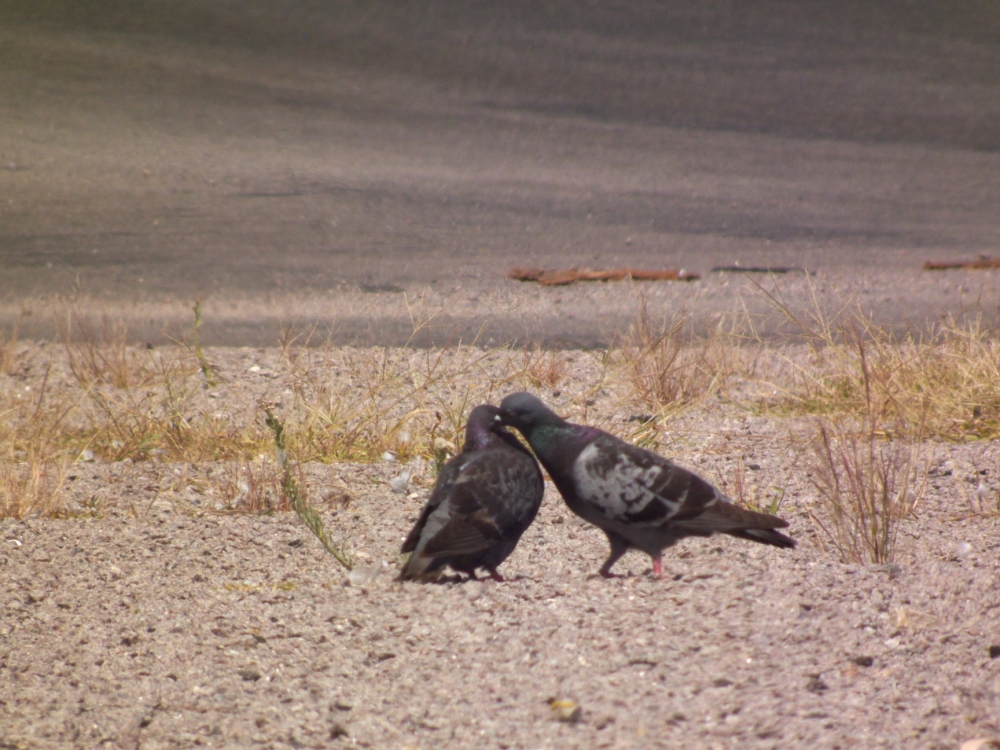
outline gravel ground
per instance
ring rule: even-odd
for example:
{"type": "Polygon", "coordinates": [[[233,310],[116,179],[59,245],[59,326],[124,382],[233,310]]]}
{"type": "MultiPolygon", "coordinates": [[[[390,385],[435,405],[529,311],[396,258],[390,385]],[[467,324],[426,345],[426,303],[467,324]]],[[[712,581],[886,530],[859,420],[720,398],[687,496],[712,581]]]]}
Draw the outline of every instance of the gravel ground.
{"type": "Polygon", "coordinates": [[[94,461],[79,464],[68,491],[74,507],[94,510],[69,519],[0,520],[0,747],[488,747],[957,747],[969,738],[1000,737],[1000,557],[996,515],[969,513],[977,482],[996,493],[1000,450],[998,443],[927,444],[929,484],[918,518],[902,524],[898,562],[887,566],[845,564],[827,547],[805,510],[817,499],[803,468],[795,466],[781,421],[747,416],[714,399],[672,423],[666,453],[727,487],[738,458],[787,490],[782,510],[800,547],[788,552],[723,538],[684,541],[667,556],[663,581],[651,577],[649,559],[632,551],[615,569],[627,575],[610,581],[594,576],[607,551],[602,534],[570,514],[551,485],[538,518],[502,570],[508,582],[446,580],[431,584],[394,583],[398,547],[433,483],[427,463],[415,461],[410,494],[393,494],[388,481],[404,470],[398,463],[308,465],[305,477],[329,530],[352,551],[359,565],[348,575],[290,512],[258,516],[213,513],[210,488],[220,480],[218,465],[94,461]]]}

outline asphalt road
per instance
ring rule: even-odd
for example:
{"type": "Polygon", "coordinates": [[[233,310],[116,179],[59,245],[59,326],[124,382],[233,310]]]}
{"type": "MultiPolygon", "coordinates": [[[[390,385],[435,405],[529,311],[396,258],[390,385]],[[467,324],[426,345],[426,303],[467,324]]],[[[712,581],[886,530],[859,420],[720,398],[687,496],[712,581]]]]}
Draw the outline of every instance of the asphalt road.
{"type": "Polygon", "coordinates": [[[717,265],[795,265],[817,272],[832,305],[851,296],[894,325],[911,326],[949,312],[997,314],[1000,271],[927,277],[921,262],[1000,255],[1000,6],[990,0],[941,4],[844,2],[390,2],[151,0],[84,2],[1,0],[0,5],[0,326],[22,317],[22,334],[53,335],[52,299],[127,317],[149,339],[200,297],[212,315],[206,333],[216,343],[265,343],[288,317],[333,325],[345,339],[395,344],[412,334],[413,299],[438,300],[440,317],[471,331],[488,327],[493,340],[523,335],[588,344],[607,335],[617,292],[530,291],[502,278],[510,265],[680,267],[706,275],[701,282],[650,296],[705,315],[732,304],[732,287],[708,270],[717,265]],[[550,308],[560,302],[577,306],[569,317],[550,308]]]}

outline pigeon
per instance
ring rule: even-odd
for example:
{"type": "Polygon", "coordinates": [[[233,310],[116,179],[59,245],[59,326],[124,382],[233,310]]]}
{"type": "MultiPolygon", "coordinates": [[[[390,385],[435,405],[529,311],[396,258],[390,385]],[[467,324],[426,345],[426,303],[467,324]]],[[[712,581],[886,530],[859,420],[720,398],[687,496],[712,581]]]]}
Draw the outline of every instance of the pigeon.
{"type": "Polygon", "coordinates": [[[402,546],[402,553],[413,552],[399,575],[400,580],[423,578],[447,565],[476,579],[476,568],[485,568],[494,580],[504,581],[496,569],[513,551],[523,533],[535,518],[544,494],[542,474],[535,459],[513,434],[504,429],[498,420],[499,411],[495,406],[479,405],[470,412],[466,428],[466,438],[462,451],[443,466],[429,500],[402,546]]]}
{"type": "Polygon", "coordinates": [[[632,547],[651,555],[654,575],[662,578],[662,551],[687,536],[707,537],[717,532],[783,548],[795,547],[795,541],[773,529],[787,527],[789,523],[773,515],[750,511],[734,504],[709,482],[663,457],[633,445],[597,428],[569,423],[550,410],[541,400],[529,393],[519,392],[502,399],[499,421],[520,430],[557,487],[572,512],[606,532],[610,545],[610,554],[599,571],[603,577],[612,577],[611,567],[632,547]]]}

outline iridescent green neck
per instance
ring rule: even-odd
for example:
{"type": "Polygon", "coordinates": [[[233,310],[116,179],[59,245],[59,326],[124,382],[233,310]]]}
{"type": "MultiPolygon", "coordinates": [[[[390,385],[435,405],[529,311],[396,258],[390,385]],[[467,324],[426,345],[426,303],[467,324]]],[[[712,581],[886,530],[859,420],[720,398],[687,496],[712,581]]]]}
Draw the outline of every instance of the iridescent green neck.
{"type": "Polygon", "coordinates": [[[549,457],[561,447],[566,445],[568,437],[572,439],[580,431],[590,429],[577,425],[564,423],[560,424],[545,424],[534,426],[526,436],[530,445],[538,457],[549,457]]]}

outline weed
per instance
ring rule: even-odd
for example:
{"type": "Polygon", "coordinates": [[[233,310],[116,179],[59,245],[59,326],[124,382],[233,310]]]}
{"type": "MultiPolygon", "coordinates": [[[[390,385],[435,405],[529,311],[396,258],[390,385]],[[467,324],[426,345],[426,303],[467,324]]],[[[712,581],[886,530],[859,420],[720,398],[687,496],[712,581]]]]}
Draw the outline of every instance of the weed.
{"type": "Polygon", "coordinates": [[[771,384],[778,397],[762,405],[765,410],[780,413],[862,417],[873,409],[885,416],[883,430],[891,422],[895,430],[912,430],[919,424],[921,435],[951,440],[1000,437],[1000,345],[995,331],[986,329],[978,319],[961,326],[948,319],[927,335],[897,337],[880,327],[858,309],[841,311],[838,324],[823,315],[818,306],[807,318],[795,315],[781,298],[761,289],[762,293],[805,338],[810,349],[809,365],[787,359],[792,375],[784,381],[771,384]]]}
{"type": "Polygon", "coordinates": [[[645,299],[640,299],[639,312],[628,331],[616,344],[617,359],[636,399],[647,407],[669,414],[695,403],[723,387],[736,370],[734,341],[719,330],[707,338],[699,339],[687,332],[684,319],[677,317],[657,325],[651,320],[645,299]]]}
{"type": "Polygon", "coordinates": [[[961,487],[965,502],[968,508],[968,512],[955,520],[961,520],[968,517],[983,516],[987,517],[1000,516],[1000,488],[991,488],[987,483],[980,479],[974,492],[970,493],[964,482],[961,487]]]}
{"type": "Polygon", "coordinates": [[[282,485],[281,469],[274,462],[261,457],[255,460],[245,457],[233,461],[227,462],[216,485],[219,502],[218,510],[222,512],[260,514],[291,510],[284,493],[279,491],[282,485]]]}
{"type": "Polygon", "coordinates": [[[325,356],[307,353],[288,363],[295,400],[289,415],[299,453],[324,460],[375,460],[388,450],[405,460],[414,456],[433,456],[435,440],[456,445],[461,442],[466,413],[475,405],[495,398],[504,379],[498,374],[510,352],[457,346],[450,349],[413,351],[382,349],[363,351],[348,349],[327,352],[325,356]]]}
{"type": "Polygon", "coordinates": [[[17,320],[11,328],[9,334],[4,334],[0,339],[0,374],[9,374],[12,372],[15,359],[15,351],[18,341],[20,326],[24,316],[23,309],[17,320]]]}
{"type": "Polygon", "coordinates": [[[824,504],[823,508],[809,508],[810,516],[834,547],[842,560],[860,563],[885,563],[894,561],[899,523],[912,516],[923,495],[926,484],[926,467],[916,446],[907,440],[881,441],[872,427],[860,433],[820,418],[817,423],[813,446],[812,482],[824,504]]]}
{"type": "Polygon", "coordinates": [[[300,466],[293,466],[288,456],[284,427],[281,421],[274,416],[270,408],[264,407],[267,426],[272,430],[278,461],[282,469],[281,486],[282,497],[296,513],[300,519],[320,541],[328,552],[348,571],[353,569],[354,561],[346,552],[331,541],[326,533],[320,516],[312,507],[305,492],[305,484],[300,466]]]}
{"type": "Polygon", "coordinates": [[[192,350],[204,379],[206,386],[213,387],[219,382],[216,380],[217,368],[208,362],[203,352],[200,337],[200,329],[202,321],[200,299],[196,299],[193,307],[194,319],[192,333],[192,350]]]}
{"type": "Polygon", "coordinates": [[[784,488],[775,486],[764,477],[759,481],[755,481],[750,477],[761,469],[756,465],[748,472],[748,467],[743,458],[739,457],[736,462],[736,466],[732,473],[732,486],[730,490],[728,481],[723,481],[723,489],[729,493],[736,504],[753,511],[773,515],[778,515],[785,496],[784,488]]]}
{"type": "Polygon", "coordinates": [[[886,373],[880,369],[882,348],[876,347],[873,361],[870,339],[849,328],[861,376],[862,416],[859,426],[821,418],[817,420],[813,442],[813,483],[825,505],[820,513],[810,508],[810,516],[833,544],[842,559],[862,563],[884,563],[893,562],[899,523],[913,514],[926,488],[927,467],[916,445],[922,438],[923,419],[916,425],[901,424],[897,404],[885,390],[886,373]],[[896,434],[895,440],[881,439],[896,434]]]}
{"type": "Polygon", "coordinates": [[[521,366],[532,388],[554,388],[560,384],[566,376],[568,363],[567,355],[563,352],[542,349],[538,346],[530,348],[523,348],[521,355],[521,366]]]}
{"type": "Polygon", "coordinates": [[[60,445],[59,437],[64,429],[67,416],[74,406],[73,402],[56,400],[50,397],[52,364],[48,363],[33,399],[23,398],[21,393],[15,394],[13,399],[0,407],[0,517],[22,517],[33,514],[46,514],[58,509],[65,481],[73,456],[60,445]]]}
{"type": "Polygon", "coordinates": [[[126,389],[144,385],[150,381],[151,375],[146,367],[146,362],[140,359],[136,350],[128,345],[126,329],[123,324],[102,317],[99,334],[90,320],[73,310],[68,310],[58,329],[68,359],[70,370],[79,383],[86,388],[96,384],[106,384],[118,389],[126,389]]]}

